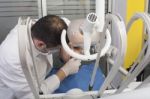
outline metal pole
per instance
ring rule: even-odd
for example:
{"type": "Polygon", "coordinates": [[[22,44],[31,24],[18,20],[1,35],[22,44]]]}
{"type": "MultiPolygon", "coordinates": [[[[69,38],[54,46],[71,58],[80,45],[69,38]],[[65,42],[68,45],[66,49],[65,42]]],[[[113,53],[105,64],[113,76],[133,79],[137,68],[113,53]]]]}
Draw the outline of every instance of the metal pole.
{"type": "Polygon", "coordinates": [[[38,6],[38,16],[40,19],[43,15],[42,10],[42,0],[37,0],[38,6]]]}
{"type": "Polygon", "coordinates": [[[42,9],[43,15],[41,16],[46,16],[47,14],[47,0],[42,0],[42,9]]]}
{"type": "Polygon", "coordinates": [[[98,23],[97,27],[98,25],[97,30],[98,32],[102,32],[103,30],[104,25],[105,21],[105,0],[96,0],[96,13],[98,17],[98,21],[97,25],[98,23]]]}

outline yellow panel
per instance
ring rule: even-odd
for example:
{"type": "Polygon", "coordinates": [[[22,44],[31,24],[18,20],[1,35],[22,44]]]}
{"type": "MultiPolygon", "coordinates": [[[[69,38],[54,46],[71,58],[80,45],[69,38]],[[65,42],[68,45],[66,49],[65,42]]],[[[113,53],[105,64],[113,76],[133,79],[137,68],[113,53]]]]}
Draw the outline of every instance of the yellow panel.
{"type": "MultiPolygon", "coordinates": [[[[143,25],[142,20],[139,20],[135,22],[132,26],[129,32],[128,33],[127,53],[125,58],[125,62],[124,64],[125,68],[129,68],[130,66],[131,65],[132,65],[135,59],[136,59],[140,52],[141,51],[143,39],[142,40],[143,36],[142,34],[143,32],[143,25]]],[[[127,21],[125,22],[128,22],[133,15],[137,12],[144,12],[145,8],[145,0],[127,0],[127,15],[126,19],[127,21]]]]}

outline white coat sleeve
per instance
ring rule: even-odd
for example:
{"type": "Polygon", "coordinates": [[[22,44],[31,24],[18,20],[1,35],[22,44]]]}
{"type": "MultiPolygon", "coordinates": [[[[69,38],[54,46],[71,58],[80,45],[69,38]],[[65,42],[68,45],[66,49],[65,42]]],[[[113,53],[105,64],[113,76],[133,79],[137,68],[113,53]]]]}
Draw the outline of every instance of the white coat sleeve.
{"type": "Polygon", "coordinates": [[[48,94],[52,93],[59,87],[60,83],[60,81],[58,77],[56,76],[58,75],[53,75],[49,77],[44,81],[43,82],[41,85],[41,90],[42,90],[44,94],[48,94]]]}

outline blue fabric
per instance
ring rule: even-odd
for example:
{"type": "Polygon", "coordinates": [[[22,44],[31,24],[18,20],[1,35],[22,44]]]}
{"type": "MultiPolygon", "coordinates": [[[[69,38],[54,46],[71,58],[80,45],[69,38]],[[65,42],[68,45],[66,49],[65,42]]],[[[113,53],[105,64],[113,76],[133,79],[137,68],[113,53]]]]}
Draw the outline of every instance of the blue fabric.
{"type": "MultiPolygon", "coordinates": [[[[92,72],[94,68],[94,63],[91,64],[87,65],[85,65],[81,66],[81,67],[78,73],[74,74],[69,76],[61,82],[60,87],[54,92],[57,93],[64,93],[73,88],[78,88],[84,91],[88,91],[89,84],[91,79],[92,72]]],[[[100,69],[98,69],[96,75],[96,79],[94,83],[93,90],[99,90],[99,89],[101,86],[105,78],[100,69]]],[[[54,68],[51,72],[50,75],[51,75],[57,72],[58,69],[54,68]]]]}

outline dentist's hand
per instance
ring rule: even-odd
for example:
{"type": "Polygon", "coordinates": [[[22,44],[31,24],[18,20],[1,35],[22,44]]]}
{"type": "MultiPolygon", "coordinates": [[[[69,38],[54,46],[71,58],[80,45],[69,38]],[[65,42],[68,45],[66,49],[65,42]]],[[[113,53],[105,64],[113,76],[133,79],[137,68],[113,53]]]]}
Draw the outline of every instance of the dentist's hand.
{"type": "Polygon", "coordinates": [[[61,68],[62,72],[63,70],[66,76],[77,73],[79,69],[79,67],[81,64],[81,60],[78,60],[73,58],[71,59],[61,68]]]}

